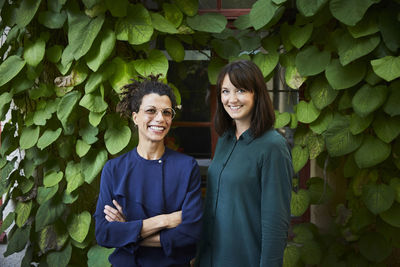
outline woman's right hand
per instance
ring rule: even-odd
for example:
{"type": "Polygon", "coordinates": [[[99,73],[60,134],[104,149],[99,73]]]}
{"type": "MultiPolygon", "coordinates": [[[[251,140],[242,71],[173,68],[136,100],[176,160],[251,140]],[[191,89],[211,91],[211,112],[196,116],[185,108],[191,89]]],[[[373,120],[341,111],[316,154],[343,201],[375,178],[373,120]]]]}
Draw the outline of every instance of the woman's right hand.
{"type": "Polygon", "coordinates": [[[165,215],[167,220],[167,227],[165,228],[174,228],[178,226],[182,221],[182,210],[178,211],[168,214],[165,215]]]}
{"type": "Polygon", "coordinates": [[[104,210],[105,215],[105,219],[109,222],[117,221],[120,222],[125,222],[126,220],[122,210],[122,208],[116,200],[113,200],[113,203],[117,209],[114,208],[108,205],[105,205],[104,210]]]}

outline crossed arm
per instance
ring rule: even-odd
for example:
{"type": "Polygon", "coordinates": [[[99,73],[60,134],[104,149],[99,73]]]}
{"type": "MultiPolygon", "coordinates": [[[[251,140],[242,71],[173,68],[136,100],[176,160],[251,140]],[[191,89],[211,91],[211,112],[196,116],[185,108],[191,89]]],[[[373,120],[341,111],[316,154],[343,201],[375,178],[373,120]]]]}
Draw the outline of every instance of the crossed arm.
{"type": "MultiPolygon", "coordinates": [[[[142,228],[140,233],[142,240],[139,245],[141,246],[156,247],[161,247],[160,238],[160,231],[167,228],[174,228],[178,226],[182,221],[182,211],[178,211],[168,214],[163,214],[159,215],[143,220],[142,224],[142,228]]],[[[113,200],[113,203],[116,209],[106,204],[104,208],[105,219],[109,222],[126,222],[126,220],[122,208],[116,200],[113,200]]]]}

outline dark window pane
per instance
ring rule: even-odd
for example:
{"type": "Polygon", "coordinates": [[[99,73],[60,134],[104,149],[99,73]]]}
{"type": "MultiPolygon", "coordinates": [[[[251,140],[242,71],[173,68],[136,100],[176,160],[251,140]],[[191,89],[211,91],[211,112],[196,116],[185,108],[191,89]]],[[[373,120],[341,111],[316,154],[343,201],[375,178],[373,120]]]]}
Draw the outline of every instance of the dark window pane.
{"type": "Polygon", "coordinates": [[[209,86],[207,70],[208,61],[186,61],[186,60],[180,63],[170,61],[169,70],[167,76],[169,81],[177,87],[181,95],[181,103],[182,107],[181,110],[177,110],[177,114],[174,120],[177,121],[205,122],[210,121],[210,107],[208,98],[209,90],[209,86]]]}
{"type": "Polygon", "coordinates": [[[217,7],[217,0],[199,0],[199,9],[216,9],[217,7]]]}
{"type": "Polygon", "coordinates": [[[256,1],[257,0],[222,0],[222,8],[225,9],[250,9],[252,6],[256,1]]]}
{"type": "Polygon", "coordinates": [[[199,159],[201,158],[204,159],[211,158],[211,137],[210,128],[206,127],[176,127],[171,129],[166,141],[167,141],[166,145],[172,148],[184,153],[192,156],[199,159]]]}

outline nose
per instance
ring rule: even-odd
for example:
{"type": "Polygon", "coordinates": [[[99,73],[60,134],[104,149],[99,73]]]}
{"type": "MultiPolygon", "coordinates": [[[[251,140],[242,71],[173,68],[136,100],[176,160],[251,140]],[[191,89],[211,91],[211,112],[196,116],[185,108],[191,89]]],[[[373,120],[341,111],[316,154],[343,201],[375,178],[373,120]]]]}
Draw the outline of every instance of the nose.
{"type": "Polygon", "coordinates": [[[156,121],[164,121],[164,115],[163,117],[162,112],[161,110],[157,110],[157,112],[154,118],[156,121]]]}
{"type": "Polygon", "coordinates": [[[236,103],[238,99],[237,96],[238,95],[234,92],[231,92],[229,95],[228,101],[231,103],[236,103]]]}

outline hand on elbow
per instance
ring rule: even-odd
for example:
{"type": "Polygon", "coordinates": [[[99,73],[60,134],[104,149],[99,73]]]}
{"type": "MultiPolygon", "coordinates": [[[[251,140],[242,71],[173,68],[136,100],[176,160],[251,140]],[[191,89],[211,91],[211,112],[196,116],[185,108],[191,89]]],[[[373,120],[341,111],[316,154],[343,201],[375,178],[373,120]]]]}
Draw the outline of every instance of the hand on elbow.
{"type": "Polygon", "coordinates": [[[105,205],[104,209],[105,219],[109,222],[115,222],[113,221],[122,222],[126,222],[126,219],[123,213],[122,208],[118,203],[117,201],[113,200],[113,203],[117,209],[114,208],[108,205],[105,205]]]}
{"type": "Polygon", "coordinates": [[[182,212],[181,210],[169,214],[165,214],[166,224],[167,225],[166,228],[174,228],[181,224],[182,220],[182,212]]]}

